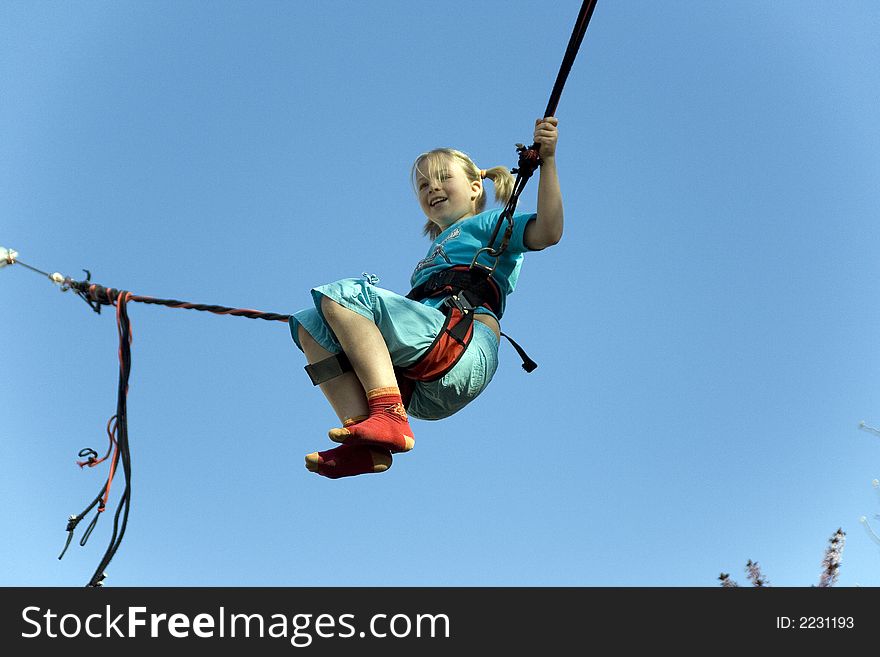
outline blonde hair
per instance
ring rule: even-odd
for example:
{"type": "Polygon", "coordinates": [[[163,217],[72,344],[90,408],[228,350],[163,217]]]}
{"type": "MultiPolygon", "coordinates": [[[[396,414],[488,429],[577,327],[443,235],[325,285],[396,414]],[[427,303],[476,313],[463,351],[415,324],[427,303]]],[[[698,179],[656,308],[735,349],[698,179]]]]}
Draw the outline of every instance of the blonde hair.
{"type": "MultiPolygon", "coordinates": [[[[507,167],[497,166],[484,170],[479,168],[466,153],[450,148],[438,148],[422,154],[417,157],[412,167],[411,174],[411,182],[417,194],[417,177],[420,175],[432,181],[439,179],[441,171],[448,160],[456,162],[460,165],[468,180],[473,182],[485,178],[492,180],[495,191],[495,200],[499,203],[506,203],[512,195],[515,180],[507,167]]],[[[432,239],[436,238],[441,232],[440,226],[429,220],[425,224],[423,232],[432,239]]],[[[485,187],[475,201],[475,210],[477,214],[484,211],[486,206],[485,187]]]]}

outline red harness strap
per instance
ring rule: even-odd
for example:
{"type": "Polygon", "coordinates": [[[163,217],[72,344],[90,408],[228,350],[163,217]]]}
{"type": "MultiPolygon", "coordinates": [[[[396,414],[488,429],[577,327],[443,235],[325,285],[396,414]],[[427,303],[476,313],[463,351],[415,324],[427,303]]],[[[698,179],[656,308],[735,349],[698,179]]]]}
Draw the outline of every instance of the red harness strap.
{"type": "Polygon", "coordinates": [[[406,368],[394,368],[404,406],[408,408],[417,381],[434,381],[440,379],[454,367],[463,356],[473,338],[474,310],[464,312],[457,307],[449,306],[443,327],[428,350],[414,363],[406,368]]]}
{"type": "Polygon", "coordinates": [[[473,309],[466,313],[452,305],[447,312],[443,327],[428,350],[414,363],[402,371],[403,375],[411,379],[421,381],[433,381],[442,377],[456,365],[463,355],[473,336],[473,309]]]}
{"type": "Polygon", "coordinates": [[[454,293],[446,299],[445,322],[431,345],[414,363],[405,368],[395,368],[396,374],[404,405],[408,407],[416,381],[428,382],[440,379],[458,363],[466,351],[473,337],[475,308],[486,304],[481,297],[471,294],[470,299],[467,291],[459,288],[452,290],[445,287],[440,287],[432,294],[427,296],[454,293]]]}

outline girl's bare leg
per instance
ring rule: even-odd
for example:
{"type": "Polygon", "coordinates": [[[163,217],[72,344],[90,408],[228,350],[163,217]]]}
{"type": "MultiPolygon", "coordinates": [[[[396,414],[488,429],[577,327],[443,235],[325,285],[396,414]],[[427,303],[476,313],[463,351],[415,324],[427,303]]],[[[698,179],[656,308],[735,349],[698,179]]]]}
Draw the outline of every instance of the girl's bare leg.
{"type": "Polygon", "coordinates": [[[324,297],[321,304],[321,308],[324,318],[331,327],[363,387],[364,391],[397,386],[397,381],[387,346],[376,324],[371,320],[324,297]]]}
{"type": "Polygon", "coordinates": [[[353,426],[332,429],[329,433],[331,440],[349,445],[364,444],[388,449],[392,452],[408,451],[414,447],[414,440],[388,348],[380,331],[373,320],[348,309],[324,296],[321,302],[321,311],[349,360],[366,397],[369,416],[366,420],[353,426]]]}
{"type": "MultiPolygon", "coordinates": [[[[372,472],[377,473],[387,470],[392,465],[392,456],[387,449],[364,446],[348,446],[344,445],[327,451],[310,453],[305,458],[306,469],[330,478],[336,478],[372,472]]],[[[320,388],[342,423],[346,425],[364,418],[368,415],[368,405],[364,389],[354,372],[348,372],[320,384],[320,388]]],[[[320,361],[333,355],[318,344],[300,324],[298,331],[298,336],[309,364],[320,361]]]]}
{"type": "MultiPolygon", "coordinates": [[[[365,390],[354,372],[350,371],[320,384],[320,389],[342,423],[347,419],[366,416],[368,412],[368,408],[365,390]]],[[[300,325],[298,329],[298,336],[307,360],[311,364],[328,358],[334,355],[316,342],[306,330],[300,325]]]]}

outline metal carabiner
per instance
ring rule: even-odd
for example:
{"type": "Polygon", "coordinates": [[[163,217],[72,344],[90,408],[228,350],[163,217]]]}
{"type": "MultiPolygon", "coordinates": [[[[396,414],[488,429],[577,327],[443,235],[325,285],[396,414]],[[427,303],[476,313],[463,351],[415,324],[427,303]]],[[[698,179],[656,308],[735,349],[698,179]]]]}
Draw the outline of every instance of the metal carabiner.
{"type": "Polygon", "coordinates": [[[492,275],[496,268],[502,252],[501,251],[497,251],[491,247],[483,247],[476,252],[469,267],[472,270],[476,269],[485,271],[488,275],[492,275]],[[489,254],[494,260],[491,267],[485,265],[477,262],[480,255],[485,252],[489,254]]]}

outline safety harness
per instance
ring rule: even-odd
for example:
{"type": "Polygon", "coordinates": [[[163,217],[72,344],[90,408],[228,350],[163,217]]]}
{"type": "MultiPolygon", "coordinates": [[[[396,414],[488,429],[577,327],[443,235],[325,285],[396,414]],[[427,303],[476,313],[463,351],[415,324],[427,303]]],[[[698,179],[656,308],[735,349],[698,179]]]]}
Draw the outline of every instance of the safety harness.
{"type": "Polygon", "coordinates": [[[428,350],[412,364],[400,372],[404,377],[419,381],[433,381],[442,377],[458,363],[473,338],[473,322],[476,309],[482,306],[490,307],[488,299],[495,291],[494,286],[477,282],[469,287],[470,271],[450,269],[438,273],[418,289],[411,290],[407,297],[416,301],[437,296],[449,295],[444,302],[445,312],[445,320],[441,330],[428,350]]]}
{"type": "MultiPolygon", "coordinates": [[[[445,320],[433,343],[416,361],[406,367],[396,367],[395,372],[405,405],[408,406],[416,382],[426,382],[438,380],[450,371],[461,360],[473,337],[476,309],[483,307],[491,311],[497,318],[501,318],[501,292],[489,269],[479,269],[464,265],[455,265],[432,275],[423,283],[410,290],[406,297],[415,301],[444,296],[443,309],[445,320]]],[[[353,369],[344,351],[305,367],[314,385],[318,385],[353,369]]],[[[502,332],[502,336],[508,340],[521,357],[523,370],[530,373],[538,366],[511,337],[502,332]]]]}
{"type": "MultiPolygon", "coordinates": [[[[473,323],[478,308],[484,307],[493,312],[499,320],[502,315],[500,308],[501,293],[489,270],[458,265],[433,274],[427,281],[412,289],[406,296],[416,301],[441,296],[447,296],[444,302],[446,318],[442,329],[429,349],[413,364],[399,372],[401,377],[417,381],[431,381],[441,378],[455,366],[464,354],[473,336],[473,323]]],[[[530,373],[538,366],[511,337],[501,331],[502,336],[508,340],[521,357],[523,370],[530,373]]]]}

